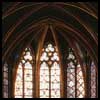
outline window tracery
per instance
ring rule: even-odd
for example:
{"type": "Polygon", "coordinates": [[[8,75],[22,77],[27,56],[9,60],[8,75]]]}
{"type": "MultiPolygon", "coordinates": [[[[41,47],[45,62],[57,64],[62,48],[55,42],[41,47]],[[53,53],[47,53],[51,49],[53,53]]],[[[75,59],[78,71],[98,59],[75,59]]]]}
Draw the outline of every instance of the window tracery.
{"type": "Polygon", "coordinates": [[[48,44],[46,48],[43,48],[42,53],[40,60],[41,61],[40,68],[40,98],[60,98],[60,72],[59,59],[57,50],[56,46],[51,45],[53,44],[48,44]]]}
{"type": "Polygon", "coordinates": [[[8,98],[8,64],[6,63],[4,63],[3,70],[3,96],[4,98],[8,98]]]}
{"type": "MultiPolygon", "coordinates": [[[[42,51],[40,59],[40,78],[39,92],[40,98],[59,98],[61,97],[60,74],[61,76],[60,70],[59,59],[58,52],[56,46],[51,45],[53,44],[48,44],[47,46],[42,49],[42,51]]],[[[18,66],[16,78],[15,87],[15,98],[32,98],[33,96],[33,90],[34,92],[33,85],[33,60],[30,48],[26,48],[24,52],[22,54],[21,59],[18,66]]],[[[83,73],[82,69],[73,51],[70,47],[69,52],[67,59],[67,83],[66,87],[67,93],[66,91],[67,98],[84,98],[85,96],[85,86],[84,82],[83,73]]],[[[91,66],[91,98],[96,97],[96,88],[95,77],[96,73],[94,69],[94,63],[92,63],[91,66]]]]}
{"type": "Polygon", "coordinates": [[[95,65],[93,61],[91,64],[91,98],[95,98],[96,96],[96,74],[95,65]]]}
{"type": "Polygon", "coordinates": [[[81,67],[76,58],[74,54],[72,49],[70,47],[69,49],[69,54],[67,58],[68,62],[67,66],[68,64],[67,71],[67,98],[77,98],[75,97],[80,98],[84,98],[85,93],[84,86],[84,82],[83,75],[81,67]]]}
{"type": "Polygon", "coordinates": [[[31,52],[31,49],[30,48],[26,48],[21,57],[20,63],[18,65],[17,73],[16,77],[15,86],[15,98],[32,98],[33,96],[33,74],[32,76],[33,72],[33,66],[32,68],[33,63],[33,60],[31,52]]]}

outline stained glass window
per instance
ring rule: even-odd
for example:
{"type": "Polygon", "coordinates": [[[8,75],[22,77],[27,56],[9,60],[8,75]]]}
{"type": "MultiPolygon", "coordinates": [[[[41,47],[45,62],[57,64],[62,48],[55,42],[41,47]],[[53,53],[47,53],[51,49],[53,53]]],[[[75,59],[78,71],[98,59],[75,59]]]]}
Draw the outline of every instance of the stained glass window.
{"type": "Polygon", "coordinates": [[[51,97],[54,98],[60,98],[60,67],[58,63],[56,62],[54,62],[51,68],[51,97]]]}
{"type": "Polygon", "coordinates": [[[91,64],[91,98],[96,98],[96,74],[95,65],[93,61],[91,64]]]}
{"type": "Polygon", "coordinates": [[[6,62],[3,67],[3,98],[8,98],[8,66],[6,62]]]}
{"type": "Polygon", "coordinates": [[[68,62],[67,73],[67,98],[84,98],[85,93],[84,86],[84,82],[82,70],[80,64],[77,63],[77,60],[74,54],[72,49],[68,49],[70,50],[69,53],[68,57],[67,58],[68,62]]]}
{"type": "Polygon", "coordinates": [[[67,72],[67,98],[75,98],[75,67],[71,61],[68,65],[67,72]]]}
{"type": "Polygon", "coordinates": [[[40,59],[41,62],[40,67],[40,98],[60,98],[60,71],[59,60],[57,48],[51,44],[48,44],[46,48],[43,48],[42,53],[40,59]]]}
{"type": "Polygon", "coordinates": [[[84,98],[85,94],[84,86],[84,82],[82,70],[80,64],[78,64],[77,67],[77,98],[84,98]]]}
{"type": "Polygon", "coordinates": [[[15,86],[15,98],[32,98],[33,96],[33,74],[32,76],[33,72],[33,66],[32,68],[33,63],[33,60],[31,52],[31,49],[30,48],[26,48],[22,55],[22,56],[18,65],[17,73],[16,77],[15,86]]]}

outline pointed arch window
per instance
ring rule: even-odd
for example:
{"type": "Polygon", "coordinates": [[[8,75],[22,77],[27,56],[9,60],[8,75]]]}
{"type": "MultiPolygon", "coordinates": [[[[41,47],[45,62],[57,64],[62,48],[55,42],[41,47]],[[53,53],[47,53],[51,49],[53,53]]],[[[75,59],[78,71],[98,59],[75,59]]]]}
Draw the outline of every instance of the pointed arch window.
{"type": "Polygon", "coordinates": [[[91,98],[96,98],[96,70],[94,62],[92,62],[91,65],[91,98]]]}
{"type": "Polygon", "coordinates": [[[26,48],[22,54],[20,61],[18,65],[16,77],[15,84],[15,94],[14,92],[15,98],[32,98],[33,96],[33,64],[34,58],[33,60],[31,49],[30,48],[26,48]]]}
{"type": "Polygon", "coordinates": [[[80,64],[78,63],[76,58],[74,54],[72,49],[70,47],[69,50],[69,54],[67,58],[68,65],[67,70],[67,98],[84,98],[85,92],[84,86],[84,82],[82,70],[80,64]]]}
{"type": "Polygon", "coordinates": [[[59,61],[58,52],[56,46],[51,45],[53,44],[49,44],[45,47],[47,48],[43,48],[42,53],[40,59],[41,62],[40,67],[40,98],[60,98],[60,70],[59,61]]]}
{"type": "Polygon", "coordinates": [[[8,98],[8,65],[5,61],[3,68],[3,98],[8,98]]]}

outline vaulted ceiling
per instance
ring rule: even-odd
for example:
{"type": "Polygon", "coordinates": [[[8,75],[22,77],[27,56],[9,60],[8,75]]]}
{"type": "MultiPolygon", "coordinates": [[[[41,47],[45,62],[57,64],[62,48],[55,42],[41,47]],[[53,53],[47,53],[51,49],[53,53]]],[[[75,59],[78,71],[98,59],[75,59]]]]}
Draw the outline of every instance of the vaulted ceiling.
{"type": "Polygon", "coordinates": [[[31,43],[33,46],[35,51],[37,50],[39,41],[43,34],[47,34],[49,40],[49,36],[52,32],[53,33],[57,35],[59,44],[63,50],[67,43],[76,50],[77,53],[79,53],[79,56],[82,57],[81,52],[85,51],[85,49],[95,62],[97,66],[98,60],[98,3],[96,2],[48,2],[3,2],[2,5],[2,37],[2,50],[3,48],[2,56],[2,60],[9,59],[11,55],[16,53],[26,46],[31,43]]]}

